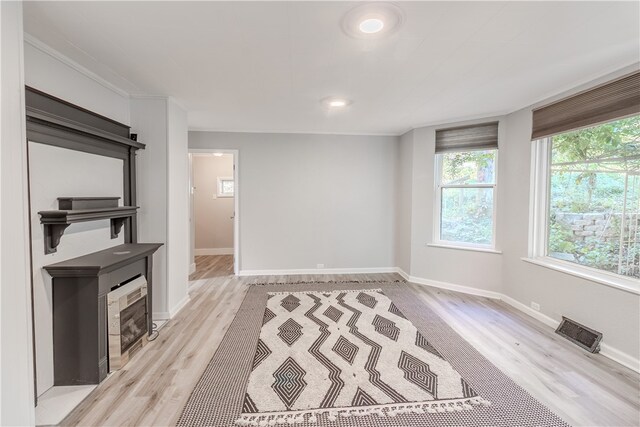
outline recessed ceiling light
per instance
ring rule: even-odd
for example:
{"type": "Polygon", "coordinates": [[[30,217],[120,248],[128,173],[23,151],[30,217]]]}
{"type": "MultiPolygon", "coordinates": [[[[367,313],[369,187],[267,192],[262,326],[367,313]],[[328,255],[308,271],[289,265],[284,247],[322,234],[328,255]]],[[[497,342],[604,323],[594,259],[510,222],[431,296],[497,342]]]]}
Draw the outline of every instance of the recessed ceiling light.
{"type": "Polygon", "coordinates": [[[223,155],[223,153],[213,153],[213,156],[218,157],[224,156],[223,155]]]}
{"type": "Polygon", "coordinates": [[[341,22],[342,30],[350,37],[362,39],[375,39],[385,37],[395,32],[400,28],[404,21],[404,14],[401,8],[392,3],[382,2],[373,2],[369,3],[360,3],[345,14],[341,22]]]}
{"type": "Polygon", "coordinates": [[[343,107],[347,105],[347,102],[344,100],[340,99],[337,99],[329,101],[329,106],[334,107],[343,107]]]}
{"type": "Polygon", "coordinates": [[[369,18],[371,19],[366,19],[359,23],[359,29],[360,31],[366,34],[372,34],[376,33],[380,31],[384,28],[384,23],[381,19],[373,18],[369,18]]]}
{"type": "Polygon", "coordinates": [[[349,100],[344,98],[331,97],[329,97],[321,100],[322,103],[326,106],[333,109],[334,108],[340,108],[345,107],[351,104],[353,102],[349,100]]]}

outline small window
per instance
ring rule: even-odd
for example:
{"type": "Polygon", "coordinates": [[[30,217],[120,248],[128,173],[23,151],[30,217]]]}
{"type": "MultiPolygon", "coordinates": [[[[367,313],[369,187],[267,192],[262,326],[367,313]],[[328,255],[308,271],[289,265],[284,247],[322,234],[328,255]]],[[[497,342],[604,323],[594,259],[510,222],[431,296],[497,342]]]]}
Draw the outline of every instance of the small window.
{"type": "Polygon", "coordinates": [[[546,234],[545,256],[625,276],[640,278],[640,116],[630,117],[575,131],[557,134],[540,142],[547,145],[548,163],[547,167],[546,226],[543,230],[546,234]]]}
{"type": "Polygon", "coordinates": [[[234,181],[233,177],[217,177],[217,197],[234,197],[234,181]]]}
{"type": "Polygon", "coordinates": [[[494,226],[495,222],[495,195],[497,150],[480,150],[445,152],[436,155],[436,179],[437,183],[436,196],[437,215],[436,220],[436,243],[487,248],[493,248],[495,244],[494,226]]]}

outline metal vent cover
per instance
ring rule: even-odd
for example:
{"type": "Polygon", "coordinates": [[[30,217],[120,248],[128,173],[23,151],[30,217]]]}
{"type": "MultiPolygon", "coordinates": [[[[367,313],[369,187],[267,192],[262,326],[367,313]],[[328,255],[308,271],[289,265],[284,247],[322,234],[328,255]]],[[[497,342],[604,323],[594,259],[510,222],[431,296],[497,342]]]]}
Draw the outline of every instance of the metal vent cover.
{"type": "Polygon", "coordinates": [[[592,353],[596,353],[600,351],[600,347],[599,344],[602,338],[602,333],[596,331],[588,327],[578,323],[564,316],[563,316],[560,324],[555,332],[576,344],[577,345],[592,353]]]}

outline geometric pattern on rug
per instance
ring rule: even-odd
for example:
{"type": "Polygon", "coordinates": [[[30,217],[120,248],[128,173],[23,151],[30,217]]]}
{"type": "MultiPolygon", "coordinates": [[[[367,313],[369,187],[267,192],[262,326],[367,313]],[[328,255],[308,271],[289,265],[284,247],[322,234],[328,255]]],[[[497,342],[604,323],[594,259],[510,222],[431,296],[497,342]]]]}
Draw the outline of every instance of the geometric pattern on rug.
{"type": "Polygon", "coordinates": [[[335,345],[333,346],[332,350],[350,364],[353,364],[353,361],[359,349],[358,347],[347,339],[340,335],[339,339],[337,340],[335,345]]]}
{"type": "Polygon", "coordinates": [[[421,332],[417,332],[416,337],[415,345],[431,353],[440,358],[443,358],[440,354],[420,333],[421,332]]]}
{"type": "Polygon", "coordinates": [[[370,406],[379,404],[375,400],[359,387],[358,388],[351,403],[353,407],[354,406],[370,406]]]}
{"type": "Polygon", "coordinates": [[[308,384],[303,380],[306,373],[304,369],[297,364],[293,358],[288,357],[284,362],[273,374],[275,380],[271,386],[274,391],[286,406],[288,411],[298,398],[308,384]]]}
{"type": "Polygon", "coordinates": [[[269,319],[261,328],[252,371],[249,378],[243,403],[243,412],[235,423],[239,425],[272,425],[286,423],[315,422],[318,415],[326,415],[330,421],[340,415],[359,415],[376,414],[382,417],[408,412],[437,412],[466,411],[491,404],[475,393],[459,374],[397,308],[380,289],[351,291],[347,290],[327,292],[270,292],[265,313],[269,313],[269,319]]]}
{"type": "Polygon", "coordinates": [[[263,326],[275,317],[275,315],[272,311],[267,308],[266,308],[264,313],[263,320],[263,326]]]}
{"type": "MultiPolygon", "coordinates": [[[[398,320],[384,297],[377,305],[389,311],[383,316],[395,322],[401,331],[397,343],[376,333],[370,325],[364,331],[359,323],[373,318],[350,293],[340,300],[356,311],[351,311],[335,303],[331,304],[345,311],[338,325],[318,314],[329,307],[323,304],[308,319],[316,319],[316,336],[311,337],[304,328],[304,336],[289,348],[277,335],[279,324],[290,317],[284,307],[276,314],[266,309],[266,301],[286,296],[269,290],[285,290],[298,296],[298,291],[315,290],[329,299],[340,281],[326,283],[315,282],[269,287],[253,286],[248,293],[210,362],[195,386],[177,422],[177,427],[224,426],[240,425],[271,426],[292,423],[301,427],[393,427],[424,426],[507,427],[569,427],[567,423],[534,398],[483,356],[428,305],[423,303],[411,287],[394,283],[381,283],[384,293],[421,332],[422,337],[406,332],[402,319],[398,320]],[[263,412],[247,391],[255,355],[260,351],[258,341],[265,328],[272,328],[271,335],[298,361],[298,346],[305,355],[302,344],[314,342],[312,354],[320,355],[332,353],[340,370],[331,369],[322,381],[332,382],[333,395],[340,389],[332,407],[303,411],[294,409],[305,401],[307,392],[317,381],[313,374],[314,367],[296,362],[308,373],[302,378],[307,385],[293,403],[291,411],[263,412]],[[395,345],[397,358],[403,350],[425,362],[438,377],[436,393],[439,399],[411,404],[380,404],[391,395],[411,398],[410,394],[394,393],[393,383],[398,377],[404,381],[404,372],[396,366],[391,381],[391,388],[382,393],[382,400],[369,389],[374,382],[379,389],[384,388],[387,372],[382,361],[388,346],[395,345]],[[358,345],[359,350],[353,361],[353,370],[371,357],[380,361],[365,368],[366,374],[350,378],[349,363],[330,350],[336,337],[341,334],[358,345]],[[461,376],[458,386],[464,399],[446,400],[440,390],[443,386],[440,376],[433,363],[445,359],[461,376]],[[420,348],[431,356],[406,351],[407,341],[420,348]],[[482,406],[484,399],[492,401],[490,406],[482,406]]],[[[280,350],[269,347],[270,355],[262,360],[254,372],[262,370],[266,363],[271,363],[275,372],[285,359],[277,355],[280,350]],[[274,356],[282,360],[272,364],[274,356]]],[[[344,292],[373,292],[361,281],[343,284],[344,292]]],[[[273,375],[263,378],[268,389],[274,381],[273,375]]],[[[308,305],[302,304],[295,312],[308,312],[308,305]]],[[[426,392],[413,384],[419,391],[426,392]]],[[[274,392],[274,398],[281,401],[274,392]]]]}
{"type": "Polygon", "coordinates": [[[291,318],[290,318],[277,328],[279,331],[278,336],[289,346],[293,345],[302,335],[302,326],[295,321],[291,318]]]}
{"type": "Polygon", "coordinates": [[[406,318],[396,306],[392,302],[390,306],[389,307],[388,311],[404,319],[406,319],[406,318]]]}
{"type": "Polygon", "coordinates": [[[405,379],[415,384],[432,395],[437,400],[437,376],[429,370],[429,365],[402,350],[398,363],[398,367],[403,370],[405,379]]]}
{"type": "Polygon", "coordinates": [[[377,300],[371,295],[367,293],[360,292],[356,298],[360,303],[370,308],[374,308],[377,303],[377,300]]]}
{"type": "Polygon", "coordinates": [[[300,304],[300,300],[298,298],[293,295],[289,295],[285,298],[281,300],[281,306],[288,310],[290,312],[291,312],[297,308],[300,304]]]}
{"type": "Polygon", "coordinates": [[[343,314],[344,313],[333,306],[329,306],[324,312],[323,314],[327,317],[335,322],[338,322],[340,318],[343,314]]]}
{"type": "Polygon", "coordinates": [[[461,379],[463,393],[464,397],[473,397],[477,396],[477,395],[464,379],[461,379]]]}
{"type": "Polygon", "coordinates": [[[265,359],[271,354],[271,350],[260,340],[258,340],[258,343],[252,369],[254,369],[265,359]]]}
{"type": "Polygon", "coordinates": [[[398,327],[396,327],[395,323],[377,314],[373,320],[372,325],[375,327],[375,331],[388,338],[394,341],[397,341],[400,331],[398,327]]]}

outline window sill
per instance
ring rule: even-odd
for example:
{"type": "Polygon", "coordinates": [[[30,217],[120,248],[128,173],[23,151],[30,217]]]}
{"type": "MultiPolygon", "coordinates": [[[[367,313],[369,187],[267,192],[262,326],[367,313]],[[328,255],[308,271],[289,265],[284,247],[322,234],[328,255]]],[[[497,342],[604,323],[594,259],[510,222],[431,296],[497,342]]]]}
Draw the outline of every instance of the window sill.
{"type": "Polygon", "coordinates": [[[502,251],[495,250],[495,249],[479,247],[467,246],[452,245],[437,243],[429,243],[425,245],[428,247],[433,247],[449,249],[461,250],[479,252],[495,254],[502,254],[502,251]]]}
{"type": "Polygon", "coordinates": [[[604,272],[591,268],[574,264],[569,262],[558,260],[548,257],[539,257],[533,258],[523,257],[522,260],[526,262],[544,267],[577,277],[585,279],[635,294],[640,295],[640,280],[629,278],[611,273],[604,272]]]}

